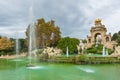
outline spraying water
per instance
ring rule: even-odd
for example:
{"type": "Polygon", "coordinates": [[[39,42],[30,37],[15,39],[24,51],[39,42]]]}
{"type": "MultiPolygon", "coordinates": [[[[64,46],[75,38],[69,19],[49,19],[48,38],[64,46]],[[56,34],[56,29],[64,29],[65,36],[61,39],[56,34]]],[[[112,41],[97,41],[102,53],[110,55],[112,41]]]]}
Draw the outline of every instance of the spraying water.
{"type": "Polygon", "coordinates": [[[33,10],[31,6],[30,9],[30,19],[29,32],[29,45],[28,50],[29,64],[27,66],[28,69],[41,69],[42,67],[43,66],[38,66],[34,63],[36,63],[36,58],[37,60],[36,55],[37,57],[36,51],[37,53],[36,39],[36,34],[35,29],[36,29],[33,22],[33,10]]]}
{"type": "Polygon", "coordinates": [[[68,58],[69,54],[68,47],[67,45],[66,51],[66,55],[68,58]]]}
{"type": "Polygon", "coordinates": [[[108,56],[108,49],[106,49],[106,56],[108,56]]]}
{"type": "Polygon", "coordinates": [[[99,39],[97,39],[95,47],[98,47],[98,42],[99,44],[98,40],[99,39]]]}
{"type": "Polygon", "coordinates": [[[16,54],[15,59],[11,60],[13,61],[17,61],[15,62],[19,61],[23,61],[20,59],[20,45],[18,35],[18,33],[16,31],[17,36],[16,34],[15,43],[15,52],[16,54]]]}
{"type": "Polygon", "coordinates": [[[54,37],[54,33],[52,31],[51,35],[51,39],[50,37],[51,41],[54,37]]]}
{"type": "Polygon", "coordinates": [[[103,45],[102,56],[105,56],[105,47],[103,45]]]}
{"type": "Polygon", "coordinates": [[[32,58],[36,56],[36,41],[35,28],[33,21],[33,10],[31,6],[30,9],[30,19],[29,32],[29,45],[28,54],[29,60],[29,64],[32,64],[32,58]]]}
{"type": "Polygon", "coordinates": [[[15,41],[16,45],[16,59],[20,58],[19,57],[19,39],[17,37],[15,41]]]}

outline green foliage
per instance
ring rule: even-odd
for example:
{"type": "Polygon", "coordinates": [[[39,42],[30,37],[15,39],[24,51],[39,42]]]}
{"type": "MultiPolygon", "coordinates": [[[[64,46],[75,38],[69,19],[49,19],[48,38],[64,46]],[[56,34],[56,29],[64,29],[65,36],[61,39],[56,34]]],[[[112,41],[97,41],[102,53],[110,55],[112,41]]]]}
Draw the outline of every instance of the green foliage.
{"type": "Polygon", "coordinates": [[[116,41],[118,46],[119,44],[120,46],[120,30],[118,33],[114,33],[111,40],[114,41],[116,41]]]}
{"type": "Polygon", "coordinates": [[[111,49],[108,49],[108,53],[111,54],[115,51],[111,49]]]}
{"type": "Polygon", "coordinates": [[[13,50],[2,50],[1,52],[0,50],[0,55],[11,55],[15,54],[15,51],[13,50]]]}
{"type": "Polygon", "coordinates": [[[89,48],[85,51],[88,53],[91,53],[102,54],[103,45],[99,44],[98,43],[98,47],[95,47],[95,43],[94,45],[91,45],[93,46],[89,48]]]}
{"type": "Polygon", "coordinates": [[[76,57],[76,61],[87,61],[88,59],[88,58],[85,54],[81,54],[76,57]]]}
{"type": "Polygon", "coordinates": [[[66,48],[68,45],[69,52],[70,54],[75,53],[77,53],[77,45],[79,44],[79,40],[75,38],[74,38],[64,37],[66,38],[61,38],[58,43],[58,48],[62,49],[63,53],[66,53],[66,48]]]}
{"type": "Polygon", "coordinates": [[[120,45],[120,37],[118,37],[117,41],[116,39],[117,45],[120,45]]]}
{"type": "MultiPolygon", "coordinates": [[[[88,53],[101,54],[102,54],[103,46],[102,44],[99,44],[98,47],[95,47],[95,43],[94,45],[91,45],[93,46],[89,48],[85,51],[88,53]]],[[[108,52],[109,54],[113,53],[113,50],[109,49],[108,48],[108,52]]]]}
{"type": "Polygon", "coordinates": [[[90,48],[85,51],[88,53],[96,53],[97,51],[97,50],[93,48],[90,48]]]}
{"type": "Polygon", "coordinates": [[[116,41],[118,37],[118,33],[114,33],[111,39],[112,41],[116,41]]]}
{"type": "Polygon", "coordinates": [[[27,50],[26,39],[19,39],[20,52],[26,52],[27,50]]]}
{"type": "Polygon", "coordinates": [[[83,43],[87,43],[87,40],[85,39],[84,38],[83,43]]]}

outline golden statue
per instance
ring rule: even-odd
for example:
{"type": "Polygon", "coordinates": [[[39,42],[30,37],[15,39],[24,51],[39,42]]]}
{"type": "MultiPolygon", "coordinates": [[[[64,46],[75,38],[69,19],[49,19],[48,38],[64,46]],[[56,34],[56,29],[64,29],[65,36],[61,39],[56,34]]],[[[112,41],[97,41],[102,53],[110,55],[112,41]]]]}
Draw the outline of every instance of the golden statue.
{"type": "Polygon", "coordinates": [[[99,18],[94,21],[96,25],[97,24],[101,24],[101,19],[99,18]]]}

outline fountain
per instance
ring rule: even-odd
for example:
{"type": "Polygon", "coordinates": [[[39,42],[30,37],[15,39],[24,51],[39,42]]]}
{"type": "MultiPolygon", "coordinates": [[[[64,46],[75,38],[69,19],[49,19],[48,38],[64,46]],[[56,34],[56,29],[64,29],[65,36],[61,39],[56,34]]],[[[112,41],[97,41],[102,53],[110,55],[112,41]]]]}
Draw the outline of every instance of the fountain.
{"type": "Polygon", "coordinates": [[[108,49],[106,47],[106,56],[108,56],[108,49]]]}
{"type": "Polygon", "coordinates": [[[15,41],[15,52],[16,54],[13,60],[11,61],[22,61],[22,59],[20,59],[20,47],[19,38],[17,37],[18,33],[16,31],[16,35],[17,33],[14,43],[15,41]]]}
{"type": "Polygon", "coordinates": [[[50,37],[51,41],[54,37],[54,33],[52,31],[51,35],[51,39],[50,37]]]}
{"type": "MultiPolygon", "coordinates": [[[[111,80],[116,80],[120,79],[120,75],[119,77],[120,72],[119,67],[120,69],[120,64],[114,64],[107,65],[109,64],[99,65],[83,65],[69,64],[59,63],[61,64],[47,63],[38,63],[36,64],[41,66],[37,66],[32,63],[32,58],[36,55],[34,55],[36,51],[36,47],[35,38],[35,33],[33,36],[34,30],[34,26],[33,24],[29,26],[30,30],[29,37],[29,62],[28,67],[23,66],[26,65],[26,61],[21,62],[17,63],[13,62],[8,59],[1,59],[0,62],[0,79],[3,80],[79,80],[111,80]],[[41,70],[31,70],[32,69],[43,69],[41,70]],[[15,65],[16,63],[16,67],[15,65]],[[28,70],[29,68],[30,70],[28,70]],[[67,73],[67,77],[66,75],[67,73]],[[7,74],[7,78],[6,76],[7,74]],[[113,76],[110,76],[111,75],[113,76]]],[[[19,39],[16,39],[16,53],[19,53],[19,39]]],[[[80,42],[82,47],[81,49],[84,49],[84,43],[83,45],[81,40],[80,42]]],[[[105,54],[105,48],[103,45],[103,57],[105,54]]],[[[68,56],[68,46],[65,48],[67,49],[66,52],[68,56]]],[[[118,51],[116,52],[120,52],[120,47],[119,46],[118,51]]],[[[106,53],[107,55],[107,51],[106,49],[106,53]]],[[[56,52],[55,50],[54,52],[56,52]]]]}
{"type": "Polygon", "coordinates": [[[105,47],[103,45],[102,56],[105,56],[105,47]]]}
{"type": "Polygon", "coordinates": [[[15,41],[16,45],[16,58],[18,58],[19,52],[19,39],[17,37],[15,41]]]}
{"type": "Polygon", "coordinates": [[[99,43],[97,38],[96,41],[95,47],[98,47],[98,43],[99,43]]]}
{"type": "Polygon", "coordinates": [[[68,58],[69,54],[68,47],[67,45],[66,51],[66,55],[68,58]]]}
{"type": "Polygon", "coordinates": [[[15,40],[15,46],[16,44],[15,48],[16,54],[16,59],[13,60],[16,61],[21,61],[21,59],[19,59],[20,52],[19,47],[20,49],[19,44],[19,39],[17,37],[15,40]]]}
{"type": "Polygon", "coordinates": [[[30,8],[30,19],[29,32],[29,43],[28,52],[29,64],[27,65],[28,67],[35,66],[32,62],[32,58],[36,57],[36,49],[37,51],[36,46],[36,41],[35,28],[33,21],[33,11],[31,6],[30,8]]]}
{"type": "Polygon", "coordinates": [[[106,50],[104,46],[103,45],[102,56],[108,56],[108,49],[106,47],[106,50]]]}

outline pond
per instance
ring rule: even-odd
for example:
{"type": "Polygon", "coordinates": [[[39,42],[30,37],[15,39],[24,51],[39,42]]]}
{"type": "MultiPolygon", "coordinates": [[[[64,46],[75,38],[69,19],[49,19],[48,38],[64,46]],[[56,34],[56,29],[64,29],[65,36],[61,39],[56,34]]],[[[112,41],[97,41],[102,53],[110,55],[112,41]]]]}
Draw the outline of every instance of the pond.
{"type": "Polygon", "coordinates": [[[119,80],[120,78],[120,64],[101,64],[97,65],[99,64],[91,65],[83,65],[67,64],[50,63],[37,62],[36,64],[37,66],[33,68],[34,67],[26,67],[26,66],[28,62],[28,60],[27,59],[23,59],[19,61],[8,60],[4,59],[0,59],[0,80],[119,80]]]}

